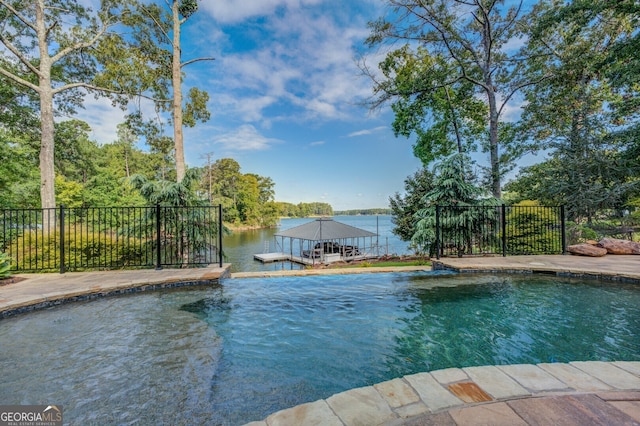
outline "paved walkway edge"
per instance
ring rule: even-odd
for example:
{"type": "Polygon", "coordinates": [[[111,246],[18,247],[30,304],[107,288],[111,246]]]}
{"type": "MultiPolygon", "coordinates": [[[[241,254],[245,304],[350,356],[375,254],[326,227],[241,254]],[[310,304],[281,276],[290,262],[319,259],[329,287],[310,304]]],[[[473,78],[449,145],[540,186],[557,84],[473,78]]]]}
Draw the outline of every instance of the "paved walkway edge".
{"type": "Polygon", "coordinates": [[[533,273],[554,274],[558,276],[594,279],[604,279],[621,282],[640,283],[640,255],[607,255],[599,258],[570,255],[524,255],[526,256],[444,258],[432,260],[434,270],[450,270],[462,273],[533,273]]]}
{"type": "Polygon", "coordinates": [[[20,314],[73,302],[89,300],[105,297],[164,289],[215,284],[219,283],[221,279],[229,277],[231,265],[227,263],[221,267],[214,265],[203,268],[148,270],[130,270],[82,272],[74,272],[62,274],[19,274],[14,277],[25,280],[0,287],[0,319],[20,314]]]}
{"type": "Polygon", "coordinates": [[[244,272],[231,273],[230,278],[264,278],[290,276],[308,276],[331,275],[361,274],[376,273],[407,272],[432,271],[432,267],[428,265],[421,265],[417,266],[398,266],[376,267],[372,266],[368,267],[333,268],[311,269],[283,270],[244,272]]]}
{"type": "MultiPolygon", "coordinates": [[[[633,403],[626,414],[621,412],[632,425],[640,420],[640,362],[611,362],[590,361],[582,362],[543,364],[531,364],[454,368],[410,375],[374,385],[345,391],[324,399],[276,412],[262,421],[252,422],[246,425],[257,426],[337,425],[367,425],[440,424],[446,417],[452,425],[473,424],[482,424],[478,416],[489,416],[489,424],[536,424],[522,417],[520,411],[526,411],[526,406],[519,410],[517,404],[512,404],[508,407],[498,404],[511,401],[553,397],[555,401],[569,395],[578,396],[595,394],[605,401],[625,401],[633,403]],[[512,419],[501,419],[497,417],[508,414],[512,419]],[[463,420],[471,418],[470,423],[463,420]]],[[[540,412],[541,417],[555,414],[540,412]]]]}

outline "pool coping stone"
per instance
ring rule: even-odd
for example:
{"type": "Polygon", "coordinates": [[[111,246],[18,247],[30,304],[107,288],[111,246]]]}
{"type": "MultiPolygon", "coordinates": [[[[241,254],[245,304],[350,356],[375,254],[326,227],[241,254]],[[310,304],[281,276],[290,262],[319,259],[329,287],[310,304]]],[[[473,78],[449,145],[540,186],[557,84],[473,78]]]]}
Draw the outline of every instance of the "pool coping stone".
{"type": "Polygon", "coordinates": [[[37,310],[45,309],[67,303],[90,300],[105,297],[174,288],[193,286],[214,285],[230,275],[230,263],[222,266],[214,265],[202,268],[146,270],[129,270],[86,272],[23,274],[17,274],[13,276],[24,280],[0,287],[0,319],[37,310]]]}
{"type": "Polygon", "coordinates": [[[640,424],[640,381],[640,361],[610,362],[587,361],[564,364],[526,364],[472,367],[460,369],[450,369],[409,375],[374,385],[353,389],[319,400],[276,412],[263,420],[250,422],[247,426],[341,425],[345,426],[372,425],[406,426],[411,425],[445,425],[460,426],[484,424],[526,425],[562,423],[568,425],[591,424],[606,424],[601,422],[583,423],[585,417],[591,419],[603,416],[619,424],[640,424]],[[457,389],[448,382],[451,378],[462,379],[462,383],[471,383],[491,396],[491,401],[475,402],[464,402],[451,389],[457,389]],[[613,376],[606,390],[584,391],[583,387],[573,385],[588,382],[599,383],[603,375],[613,376]],[[575,419],[565,417],[575,415],[575,419]]]}

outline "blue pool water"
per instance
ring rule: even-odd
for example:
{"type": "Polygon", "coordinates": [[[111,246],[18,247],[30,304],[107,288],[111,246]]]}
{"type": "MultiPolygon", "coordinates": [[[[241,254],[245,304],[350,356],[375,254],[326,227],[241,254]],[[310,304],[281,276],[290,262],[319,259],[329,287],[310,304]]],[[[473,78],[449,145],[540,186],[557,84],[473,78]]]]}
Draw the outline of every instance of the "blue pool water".
{"type": "Polygon", "coordinates": [[[406,273],[250,279],[229,279],[217,287],[142,294],[73,304],[0,321],[0,404],[62,404],[69,424],[243,424],[290,406],[327,397],[341,391],[423,371],[476,365],[603,360],[640,360],[640,286],[602,281],[583,281],[545,276],[468,275],[445,275],[434,273],[406,273]]]}

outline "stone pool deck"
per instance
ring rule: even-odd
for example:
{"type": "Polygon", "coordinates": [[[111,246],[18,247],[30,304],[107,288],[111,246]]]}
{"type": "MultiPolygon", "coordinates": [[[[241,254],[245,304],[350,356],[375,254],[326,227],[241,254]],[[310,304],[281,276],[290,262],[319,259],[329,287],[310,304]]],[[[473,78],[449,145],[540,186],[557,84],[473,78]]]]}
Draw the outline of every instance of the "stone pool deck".
{"type": "Polygon", "coordinates": [[[607,255],[599,258],[569,255],[532,255],[530,256],[485,257],[451,258],[442,258],[438,260],[433,260],[434,269],[447,269],[459,272],[498,272],[521,273],[551,273],[561,276],[569,276],[591,278],[602,278],[623,281],[640,281],[640,255],[607,255]]]}
{"type": "Polygon", "coordinates": [[[410,375],[366,387],[349,390],[324,399],[276,412],[263,421],[247,423],[251,426],[319,425],[352,426],[360,425],[419,426],[427,425],[442,426],[501,425],[507,426],[546,425],[582,426],[605,425],[640,425],[640,362],[608,362],[592,361],[563,364],[515,365],[454,368],[410,375]]]}
{"type": "Polygon", "coordinates": [[[129,270],[84,272],[25,274],[17,274],[13,277],[21,281],[0,286],[0,318],[1,318],[71,302],[137,292],[195,285],[202,285],[213,282],[217,282],[221,279],[230,275],[230,264],[224,264],[223,267],[211,266],[204,268],[148,270],[129,270]]]}
{"type": "MultiPolygon", "coordinates": [[[[492,366],[441,370],[407,376],[371,386],[349,390],[327,398],[280,411],[252,425],[407,425],[636,425],[640,425],[640,362],[607,362],[594,361],[553,364],[492,366]]],[[[235,278],[252,277],[389,272],[430,270],[427,266],[411,267],[358,268],[262,272],[230,274],[230,264],[222,267],[183,269],[85,272],[58,274],[18,274],[22,281],[0,287],[0,318],[74,301],[157,289],[206,284],[231,276],[235,278]]],[[[558,275],[640,282],[640,256],[609,256],[593,258],[574,256],[532,256],[447,258],[434,261],[434,269],[449,269],[464,273],[480,272],[549,273],[558,275]]]]}

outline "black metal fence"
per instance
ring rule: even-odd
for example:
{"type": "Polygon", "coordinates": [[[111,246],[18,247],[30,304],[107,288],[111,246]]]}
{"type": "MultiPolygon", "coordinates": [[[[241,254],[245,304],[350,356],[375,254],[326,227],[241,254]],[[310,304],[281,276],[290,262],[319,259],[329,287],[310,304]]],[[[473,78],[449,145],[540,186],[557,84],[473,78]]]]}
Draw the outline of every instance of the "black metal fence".
{"type": "Polygon", "coordinates": [[[447,256],[482,255],[497,254],[504,255],[562,254],[566,251],[565,211],[563,206],[436,206],[436,242],[435,247],[436,257],[447,256]]]}
{"type": "Polygon", "coordinates": [[[153,207],[67,208],[63,206],[51,209],[22,209],[0,210],[0,250],[10,256],[14,271],[32,272],[43,271],[71,271],[100,269],[183,267],[218,263],[222,267],[222,206],[168,207],[158,205],[153,207]]]}

